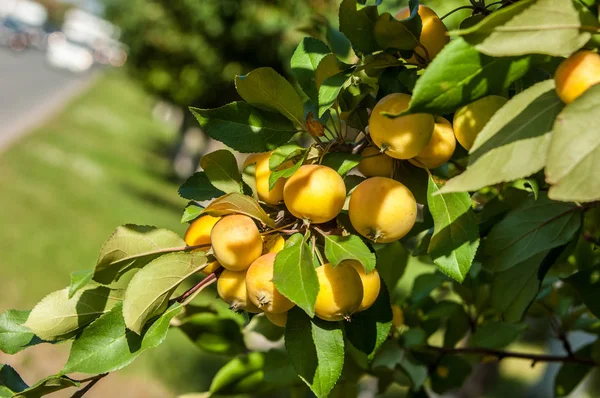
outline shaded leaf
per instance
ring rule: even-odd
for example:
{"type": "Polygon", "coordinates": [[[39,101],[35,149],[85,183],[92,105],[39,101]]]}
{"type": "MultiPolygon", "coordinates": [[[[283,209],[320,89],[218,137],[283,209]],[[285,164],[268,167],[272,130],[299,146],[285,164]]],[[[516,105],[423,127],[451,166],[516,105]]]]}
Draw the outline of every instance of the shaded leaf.
{"type": "Polygon", "coordinates": [[[205,253],[201,251],[170,253],[159,257],[151,262],[133,277],[127,287],[123,303],[123,315],[126,326],[137,334],[141,334],[144,326],[151,318],[159,315],[167,309],[168,300],[180,284],[186,279],[206,266],[207,260],[205,253]]]}
{"type": "Polygon", "coordinates": [[[297,125],[302,126],[304,110],[301,98],[296,92],[290,83],[273,69],[267,67],[263,67],[254,70],[244,76],[237,76],[235,80],[236,88],[238,93],[248,104],[271,111],[277,112],[284,116],[297,125]]]}
{"type": "Polygon", "coordinates": [[[123,274],[132,269],[142,267],[159,255],[158,251],[170,248],[181,248],[187,246],[178,234],[168,230],[149,226],[143,226],[128,224],[117,228],[104,244],[100,252],[93,279],[101,283],[107,284],[119,279],[123,274]]]}
{"type": "Polygon", "coordinates": [[[540,286],[540,281],[538,277],[539,266],[546,255],[548,251],[544,251],[507,270],[495,273],[493,277],[491,291],[491,305],[503,318],[504,322],[517,322],[521,320],[526,310],[538,294],[540,286]]]}
{"type": "Polygon", "coordinates": [[[428,206],[434,221],[434,231],[429,244],[428,252],[434,262],[442,272],[462,283],[469,270],[479,245],[479,233],[476,219],[472,209],[471,199],[468,193],[441,193],[438,185],[430,175],[428,190],[428,206]]]}
{"type": "Polygon", "coordinates": [[[87,325],[100,316],[108,311],[121,301],[124,293],[123,289],[114,289],[92,283],[77,292],[72,298],[67,297],[70,289],[66,288],[52,293],[45,297],[33,308],[24,325],[42,339],[52,341],[71,337],[73,333],[87,325]]]}
{"type": "Polygon", "coordinates": [[[289,120],[279,114],[258,109],[244,102],[233,102],[219,108],[211,109],[190,108],[190,110],[208,136],[223,143],[234,150],[244,153],[261,152],[271,150],[290,140],[297,130],[289,120]]]}
{"type": "Polygon", "coordinates": [[[532,257],[537,254],[552,248],[560,246],[571,240],[581,223],[581,215],[575,204],[553,201],[545,194],[541,192],[537,200],[532,196],[518,207],[507,214],[504,219],[495,225],[490,231],[484,245],[484,253],[486,257],[484,264],[488,269],[495,271],[505,270],[532,257]]]}
{"type": "Polygon", "coordinates": [[[243,214],[253,218],[271,227],[275,226],[274,222],[266,213],[258,203],[257,201],[250,197],[239,193],[231,193],[213,201],[210,205],[206,207],[203,213],[209,214],[213,216],[222,216],[232,214],[243,214]]]}
{"type": "Polygon", "coordinates": [[[600,136],[597,132],[597,128],[600,123],[600,115],[598,111],[600,104],[600,85],[595,85],[588,90],[565,108],[556,119],[548,156],[546,168],[546,180],[552,185],[548,195],[555,200],[587,202],[600,199],[600,180],[597,175],[597,171],[600,167],[600,136]]]}
{"type": "Polygon", "coordinates": [[[443,394],[451,390],[459,389],[471,373],[472,369],[471,365],[469,361],[459,356],[443,356],[437,364],[434,371],[431,374],[431,386],[433,391],[439,394],[443,394]]]}
{"type": "Polygon", "coordinates": [[[285,343],[288,356],[299,377],[306,383],[317,397],[327,397],[337,382],[341,375],[344,362],[344,339],[342,330],[338,322],[327,322],[316,318],[312,319],[299,308],[293,308],[288,314],[285,336],[285,343]]]}
{"type": "Polygon", "coordinates": [[[289,160],[302,155],[307,149],[301,146],[296,143],[290,143],[281,146],[274,150],[269,158],[269,167],[271,170],[275,170],[284,163],[289,160]]]}
{"type": "Polygon", "coordinates": [[[573,287],[576,293],[586,305],[592,314],[593,313],[596,317],[600,318],[600,302],[598,299],[598,294],[600,291],[600,265],[580,271],[568,277],[564,281],[573,287]]]}
{"type": "Polygon", "coordinates": [[[202,157],[200,164],[204,171],[211,185],[223,192],[227,193],[236,192],[241,192],[241,177],[235,156],[228,150],[224,149],[222,150],[217,150],[202,157]]]}
{"type": "Polygon", "coordinates": [[[500,94],[514,82],[526,74],[528,70],[545,58],[541,56],[529,56],[494,58],[480,53],[461,38],[457,38],[445,46],[442,50],[428,66],[423,75],[417,80],[409,108],[410,113],[421,112],[444,114],[453,112],[460,107],[486,95],[495,94],[500,94]]]}
{"type": "Polygon", "coordinates": [[[319,285],[311,250],[304,239],[301,234],[295,234],[287,241],[283,250],[277,253],[275,260],[274,267],[273,283],[280,293],[289,299],[305,311],[310,317],[314,316],[314,308],[319,290],[319,285]]]}
{"type": "Polygon", "coordinates": [[[62,372],[67,373],[73,373],[102,374],[120,369],[128,365],[144,351],[158,346],[164,341],[172,318],[179,314],[182,307],[176,302],[140,336],[127,329],[122,314],[122,304],[117,305],[109,312],[99,318],[86,328],[73,342],[69,358],[62,372]]]}
{"type": "Polygon", "coordinates": [[[12,355],[28,347],[43,342],[31,330],[24,325],[31,311],[9,310],[0,315],[0,351],[12,355]]]}
{"type": "Polygon", "coordinates": [[[485,348],[496,349],[504,348],[517,339],[526,328],[526,325],[522,324],[503,323],[496,321],[491,321],[479,326],[471,339],[470,343],[472,346],[485,348]]]}
{"type": "Polygon", "coordinates": [[[10,365],[0,364],[0,397],[5,398],[10,398],[16,393],[20,392],[28,388],[28,386],[17,372],[10,365]]]}
{"type": "Polygon", "coordinates": [[[373,249],[375,250],[377,270],[381,278],[390,291],[394,290],[398,280],[403,276],[408,260],[409,254],[399,241],[395,241],[387,244],[376,243],[372,244],[373,249]]]}
{"type": "Polygon", "coordinates": [[[327,259],[334,267],[344,260],[356,260],[360,262],[368,273],[374,270],[376,266],[376,255],[370,251],[368,247],[358,235],[349,235],[345,236],[337,235],[328,235],[324,234],[323,236],[325,241],[325,255],[327,259]]]}
{"type": "Polygon", "coordinates": [[[579,49],[590,39],[591,33],[581,30],[581,23],[579,14],[572,2],[560,0],[525,0],[501,9],[493,13],[474,26],[467,29],[451,32],[461,36],[482,53],[496,57],[522,55],[534,53],[558,56],[567,56],[579,49]]]}
{"type": "Polygon", "coordinates": [[[339,29],[350,41],[354,50],[359,53],[371,53],[378,50],[379,48],[374,36],[374,29],[378,16],[377,7],[371,6],[364,7],[358,11],[357,6],[357,0],[345,0],[340,4],[339,11],[339,29]]]}
{"type": "Polygon", "coordinates": [[[419,43],[419,38],[421,33],[422,23],[421,19],[418,14],[418,5],[413,3],[411,9],[411,13],[408,19],[402,20],[397,20],[389,13],[384,13],[380,15],[374,27],[374,32],[375,38],[380,48],[384,49],[392,48],[402,50],[413,50],[419,43]]]}
{"type": "MultiPolygon", "coordinates": [[[[554,397],[564,397],[570,394],[581,382],[593,368],[592,366],[576,363],[563,363],[555,377],[554,386],[554,397]]],[[[575,356],[583,358],[590,357],[592,345],[588,344],[577,350],[574,354],[575,356]]]]}
{"type": "Polygon", "coordinates": [[[221,196],[225,193],[212,185],[204,172],[196,172],[185,181],[179,188],[178,192],[181,197],[186,199],[200,201],[207,201],[221,196]]]}
{"type": "Polygon", "coordinates": [[[345,322],[344,325],[347,339],[352,345],[362,352],[368,355],[368,359],[372,360],[382,344],[386,341],[391,329],[393,316],[390,304],[390,298],[387,289],[383,283],[379,296],[373,305],[366,310],[356,313],[352,317],[351,322],[345,322]]]}
{"type": "Polygon", "coordinates": [[[497,183],[515,180],[531,175],[544,167],[550,142],[553,121],[564,105],[556,94],[553,79],[536,84],[509,100],[501,109],[496,112],[478,135],[470,151],[469,164],[464,172],[450,180],[441,188],[441,192],[459,192],[474,191],[497,183]]]}

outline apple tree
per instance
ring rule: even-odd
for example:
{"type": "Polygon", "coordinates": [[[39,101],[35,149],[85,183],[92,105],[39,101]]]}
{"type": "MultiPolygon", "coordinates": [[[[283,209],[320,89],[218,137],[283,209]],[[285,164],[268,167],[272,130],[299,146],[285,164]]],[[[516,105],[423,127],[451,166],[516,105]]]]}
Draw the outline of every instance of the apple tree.
{"type": "Polygon", "coordinates": [[[97,382],[134,361],[143,352],[160,345],[171,328],[179,328],[202,350],[231,357],[202,396],[292,392],[293,396],[355,396],[365,375],[376,379],[379,394],[394,384],[404,386],[408,397],[421,397],[458,390],[478,364],[510,358],[562,363],[553,385],[556,398],[568,395],[600,362],[600,339],[574,350],[568,336],[575,330],[600,335],[600,133],[600,72],[598,4],[588,0],[472,1],[442,16],[414,0],[394,14],[380,10],[380,1],[342,0],[339,10],[339,32],[303,38],[290,60],[295,81],[289,81],[266,66],[234,79],[241,100],[213,109],[189,108],[206,134],[230,148],[205,155],[200,162],[201,169],[180,186],[179,195],[189,200],[181,221],[190,224],[184,237],[153,226],[120,225],[102,247],[94,270],[72,273],[70,286],[45,296],[31,311],[9,310],[0,316],[0,349],[9,355],[39,344],[72,341],[69,358],[60,372],[29,385],[8,365],[0,367],[0,397],[38,397],[65,388],[79,388],[72,396],[81,397],[97,382]],[[564,346],[564,355],[532,354],[510,348],[535,318],[551,318],[554,337],[564,346]],[[407,297],[398,297],[397,284],[413,256],[432,265],[432,272],[417,276],[407,297]],[[341,37],[351,42],[353,55],[342,59],[333,49],[341,37]],[[443,20],[466,10],[468,14],[449,31],[443,20]],[[250,154],[242,166],[237,163],[232,151],[250,154]],[[215,284],[220,298],[199,294],[215,284]]]}

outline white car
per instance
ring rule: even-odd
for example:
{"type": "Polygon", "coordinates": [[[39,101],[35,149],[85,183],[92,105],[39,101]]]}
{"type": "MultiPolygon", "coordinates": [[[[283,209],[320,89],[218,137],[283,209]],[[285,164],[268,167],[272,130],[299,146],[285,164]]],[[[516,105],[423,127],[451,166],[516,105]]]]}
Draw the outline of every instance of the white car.
{"type": "Polygon", "coordinates": [[[48,39],[47,52],[47,60],[52,67],[68,70],[72,72],[84,72],[90,69],[95,61],[92,52],[85,46],[68,40],[62,32],[55,32],[50,35],[48,39]]]}

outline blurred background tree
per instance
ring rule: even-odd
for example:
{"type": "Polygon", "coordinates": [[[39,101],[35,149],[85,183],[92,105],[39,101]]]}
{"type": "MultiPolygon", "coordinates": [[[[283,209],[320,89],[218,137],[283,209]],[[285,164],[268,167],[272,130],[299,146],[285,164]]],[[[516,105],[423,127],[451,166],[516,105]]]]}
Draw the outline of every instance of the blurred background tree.
{"type": "Polygon", "coordinates": [[[122,29],[121,40],[129,47],[127,68],[131,76],[140,81],[148,92],[184,110],[181,128],[181,138],[174,151],[170,151],[176,174],[180,177],[186,177],[194,171],[205,146],[205,139],[198,133],[195,120],[187,110],[189,106],[206,108],[219,106],[238,99],[233,82],[236,75],[244,74],[259,66],[269,66],[285,75],[292,52],[304,34],[297,28],[307,24],[313,14],[336,15],[338,0],[213,0],[207,1],[185,0],[174,2],[167,0],[105,0],[105,16],[122,29]]]}
{"type": "Polygon", "coordinates": [[[259,66],[269,66],[284,74],[288,65],[290,56],[303,34],[293,27],[299,27],[309,19],[312,13],[335,13],[338,1],[320,0],[289,1],[285,0],[233,0],[205,1],[185,0],[174,2],[167,0],[132,0],[125,2],[118,0],[106,0],[106,17],[122,29],[122,40],[129,46],[128,69],[133,76],[141,81],[149,91],[179,106],[216,107],[237,98],[233,84],[235,75],[243,74],[259,66]]]}

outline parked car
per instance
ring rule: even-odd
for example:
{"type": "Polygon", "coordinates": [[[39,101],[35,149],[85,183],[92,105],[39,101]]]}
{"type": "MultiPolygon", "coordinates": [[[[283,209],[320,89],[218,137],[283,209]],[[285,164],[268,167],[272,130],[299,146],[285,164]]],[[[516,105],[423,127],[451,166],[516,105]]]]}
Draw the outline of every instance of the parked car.
{"type": "Polygon", "coordinates": [[[48,38],[47,52],[46,53],[48,62],[53,68],[65,69],[75,73],[87,71],[94,65],[94,57],[92,52],[86,45],[69,39],[61,32],[53,32],[48,38]]]}

